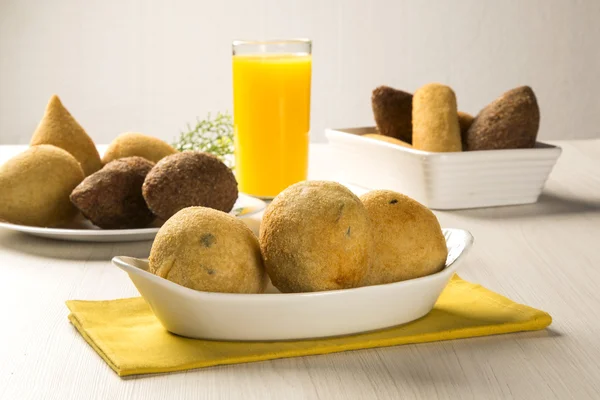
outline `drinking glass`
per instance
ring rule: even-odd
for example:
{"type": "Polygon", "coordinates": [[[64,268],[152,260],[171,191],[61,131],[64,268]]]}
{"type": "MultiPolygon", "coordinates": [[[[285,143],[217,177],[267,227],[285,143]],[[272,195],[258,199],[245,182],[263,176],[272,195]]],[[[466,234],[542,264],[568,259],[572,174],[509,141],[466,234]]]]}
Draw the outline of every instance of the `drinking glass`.
{"type": "Polygon", "coordinates": [[[240,191],[262,198],[272,198],[288,186],[307,178],[310,116],[311,70],[312,63],[311,48],[311,41],[306,39],[259,41],[233,41],[233,86],[234,108],[235,169],[240,191]]]}

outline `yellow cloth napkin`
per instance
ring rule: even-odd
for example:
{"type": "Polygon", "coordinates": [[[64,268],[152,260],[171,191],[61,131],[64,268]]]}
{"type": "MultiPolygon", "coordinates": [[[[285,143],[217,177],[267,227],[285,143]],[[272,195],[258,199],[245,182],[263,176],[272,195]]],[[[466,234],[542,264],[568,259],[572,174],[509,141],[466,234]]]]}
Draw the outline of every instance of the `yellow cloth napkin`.
{"type": "Polygon", "coordinates": [[[82,301],[74,300],[65,302],[71,312],[69,319],[84,338],[119,376],[177,371],[223,364],[232,364],[298,356],[333,353],[342,351],[453,339],[541,329],[547,327],[552,321],[549,314],[514,302],[479,285],[465,281],[455,276],[444,290],[432,311],[426,316],[411,323],[374,332],[334,338],[283,342],[225,342],[189,339],[172,334],[165,330],[141,297],[106,301],[82,301]]]}

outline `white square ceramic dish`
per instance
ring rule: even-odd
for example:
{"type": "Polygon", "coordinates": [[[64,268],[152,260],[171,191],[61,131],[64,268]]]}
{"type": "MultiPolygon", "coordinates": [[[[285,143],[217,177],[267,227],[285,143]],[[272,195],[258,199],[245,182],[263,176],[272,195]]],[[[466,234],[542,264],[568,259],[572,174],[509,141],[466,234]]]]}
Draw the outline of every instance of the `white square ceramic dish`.
{"type": "Polygon", "coordinates": [[[367,133],[375,133],[375,127],[364,128],[327,129],[326,134],[335,158],[337,180],[369,188],[395,190],[413,198],[428,207],[441,210],[474,208],[532,203],[536,202],[553,167],[561,153],[561,148],[538,142],[535,148],[529,149],[475,151],[467,152],[445,153],[426,152],[396,145],[370,138],[361,137],[367,133]]]}
{"type": "Polygon", "coordinates": [[[436,274],[411,280],[388,284],[351,289],[310,293],[282,294],[273,289],[264,294],[235,294],[202,292],[189,289],[147,272],[148,264],[146,260],[127,257],[114,257],[113,263],[126,272],[164,327],[171,332],[187,337],[231,341],[258,341],[302,339],[343,335],[375,330],[406,323],[426,315],[433,307],[438,297],[459,266],[473,242],[473,238],[469,232],[457,229],[444,229],[449,254],[444,269],[436,274]]]}

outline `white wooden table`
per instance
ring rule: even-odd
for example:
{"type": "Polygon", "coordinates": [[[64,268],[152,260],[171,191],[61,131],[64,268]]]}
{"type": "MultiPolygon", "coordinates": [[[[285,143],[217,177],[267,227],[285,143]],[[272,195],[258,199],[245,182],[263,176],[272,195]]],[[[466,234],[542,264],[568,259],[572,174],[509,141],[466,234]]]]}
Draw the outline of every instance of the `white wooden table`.
{"type": "MultiPolygon", "coordinates": [[[[0,230],[0,300],[2,315],[0,334],[0,399],[198,399],[202,398],[285,399],[306,398],[327,399],[542,398],[600,399],[600,140],[556,142],[564,151],[549,180],[539,203],[524,206],[437,213],[443,226],[469,229],[477,239],[461,275],[466,279],[478,282],[515,300],[548,311],[555,319],[549,330],[544,331],[350,352],[239,365],[224,366],[156,376],[120,379],[95,353],[67,321],[66,299],[108,299],[137,295],[136,290],[125,274],[109,263],[113,255],[147,256],[152,243],[94,244],[68,243],[41,239],[0,230]]],[[[328,164],[326,146],[312,148],[312,177],[325,178],[328,164]]],[[[13,155],[17,147],[0,146],[0,162],[13,155]]]]}

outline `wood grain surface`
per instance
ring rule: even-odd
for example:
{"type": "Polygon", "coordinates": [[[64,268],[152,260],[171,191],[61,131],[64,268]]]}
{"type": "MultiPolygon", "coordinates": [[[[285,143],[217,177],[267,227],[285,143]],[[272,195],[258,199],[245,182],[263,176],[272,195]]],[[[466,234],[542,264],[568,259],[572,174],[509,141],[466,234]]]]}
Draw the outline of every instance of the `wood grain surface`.
{"type": "MultiPolygon", "coordinates": [[[[557,142],[563,152],[538,203],[533,205],[437,213],[443,226],[469,229],[477,240],[461,273],[463,278],[480,283],[515,300],[549,312],[555,320],[546,331],[404,346],[209,368],[178,373],[122,379],[115,374],[85,342],[67,321],[66,299],[109,299],[137,295],[137,291],[124,273],[109,263],[114,255],[148,256],[151,242],[104,244],[69,243],[35,238],[27,235],[0,230],[0,300],[2,315],[0,334],[0,399],[216,399],[220,398],[267,399],[431,399],[444,398],[477,399],[520,399],[599,399],[600,392],[600,140],[557,142]]],[[[311,177],[326,178],[329,161],[326,146],[316,144],[311,151],[311,177]]],[[[0,146],[0,163],[17,151],[20,147],[0,146]]]]}

